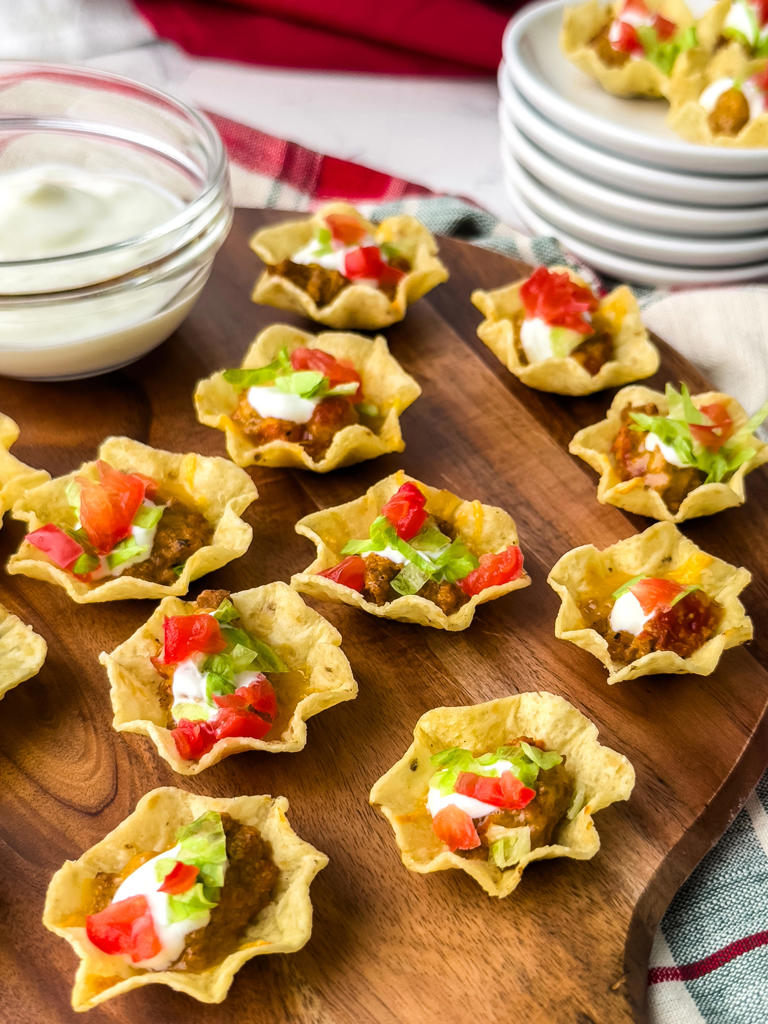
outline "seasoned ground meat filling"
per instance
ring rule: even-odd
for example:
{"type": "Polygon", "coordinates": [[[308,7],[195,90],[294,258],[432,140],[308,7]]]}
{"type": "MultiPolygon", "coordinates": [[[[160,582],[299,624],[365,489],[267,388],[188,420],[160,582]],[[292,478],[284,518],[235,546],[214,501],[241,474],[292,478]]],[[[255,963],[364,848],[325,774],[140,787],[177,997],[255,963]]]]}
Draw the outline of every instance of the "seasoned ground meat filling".
{"type": "Polygon", "coordinates": [[[343,289],[351,282],[338,271],[326,269],[316,263],[307,265],[294,263],[289,259],[284,259],[275,265],[267,267],[268,272],[285,278],[293,283],[306,292],[313,300],[317,306],[321,308],[331,303],[343,289]]]}
{"type": "Polygon", "coordinates": [[[609,40],[609,25],[605,25],[601,30],[591,41],[591,45],[594,47],[601,62],[608,67],[622,67],[630,58],[630,53],[614,49],[609,40]]]}
{"type": "MultiPolygon", "coordinates": [[[[275,265],[267,267],[268,272],[286,278],[303,290],[311,297],[318,307],[323,307],[331,303],[343,289],[352,282],[336,269],[327,269],[317,264],[297,264],[286,258],[275,265]]],[[[399,257],[388,261],[391,266],[406,273],[410,272],[411,264],[405,258],[399,257]]],[[[380,284],[378,288],[392,301],[397,291],[397,282],[380,284]]]]}
{"type": "Polygon", "coordinates": [[[687,494],[705,481],[706,475],[694,467],[679,468],[669,464],[659,450],[647,451],[645,445],[646,432],[632,428],[631,413],[644,413],[650,415],[659,415],[659,410],[654,403],[638,407],[627,407],[621,413],[621,426],[611,448],[619,478],[623,480],[643,478],[646,486],[658,492],[672,513],[676,513],[687,494]]]}
{"type": "Polygon", "coordinates": [[[201,513],[173,497],[167,499],[159,495],[158,500],[166,505],[158,525],[150,555],[144,560],[125,570],[124,575],[164,584],[173,584],[178,579],[178,572],[174,570],[201,548],[211,543],[214,531],[212,526],[201,513]]]}
{"type": "Polygon", "coordinates": [[[604,364],[614,358],[614,343],[610,332],[596,332],[587,338],[576,348],[570,353],[570,357],[583,366],[585,370],[594,377],[604,364]]]}
{"type": "Polygon", "coordinates": [[[750,119],[750,110],[748,101],[741,89],[731,88],[722,93],[718,98],[713,109],[708,115],[707,122],[713,134],[733,136],[738,134],[750,119]]]}
{"type": "MultiPolygon", "coordinates": [[[[532,788],[536,789],[536,797],[523,809],[501,809],[476,822],[477,831],[483,847],[489,847],[493,839],[492,826],[515,828],[525,826],[530,826],[531,849],[550,843],[554,830],[569,808],[573,794],[573,786],[565,769],[565,756],[561,763],[545,770],[540,770],[538,777],[532,788]]],[[[525,741],[530,745],[545,749],[544,744],[527,737],[519,737],[508,745],[513,746],[525,741]]]]}
{"type": "Polygon", "coordinates": [[[256,829],[233,819],[229,814],[222,813],[221,817],[226,839],[228,865],[218,905],[213,909],[207,926],[189,935],[183,954],[175,966],[176,969],[200,972],[221,961],[236,948],[242,933],[249,923],[270,901],[280,872],[272,859],[271,846],[256,829]]]}
{"type": "MultiPolygon", "coordinates": [[[[401,570],[403,566],[375,553],[370,553],[365,558],[366,566],[362,594],[365,599],[380,606],[401,596],[391,588],[390,583],[401,570]]],[[[469,597],[456,584],[445,581],[438,583],[434,581],[427,581],[419,591],[418,595],[434,602],[447,615],[452,614],[468,601],[469,597]]]]}
{"type": "Polygon", "coordinates": [[[313,459],[317,460],[327,451],[335,434],[344,427],[361,421],[353,404],[344,396],[330,396],[317,405],[309,421],[303,424],[271,417],[262,417],[249,403],[246,390],[240,396],[238,404],[232,416],[233,421],[240,425],[244,433],[257,447],[276,440],[300,444],[313,459]]]}
{"type": "Polygon", "coordinates": [[[671,608],[657,613],[646,622],[641,633],[636,636],[629,632],[611,630],[610,615],[614,603],[612,598],[601,600],[591,599],[582,606],[582,613],[587,623],[607,640],[610,656],[617,664],[628,664],[651,652],[665,650],[674,652],[683,657],[688,657],[716,634],[723,617],[723,608],[718,602],[700,589],[686,595],[671,608]]]}

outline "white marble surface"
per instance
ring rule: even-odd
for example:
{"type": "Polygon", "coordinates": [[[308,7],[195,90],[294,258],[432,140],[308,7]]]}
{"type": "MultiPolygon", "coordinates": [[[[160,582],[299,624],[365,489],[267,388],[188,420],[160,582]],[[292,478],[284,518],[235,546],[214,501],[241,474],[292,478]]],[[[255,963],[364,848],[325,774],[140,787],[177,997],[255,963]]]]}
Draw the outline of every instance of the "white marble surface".
{"type": "Polygon", "coordinates": [[[316,150],[385,171],[436,190],[468,197],[510,223],[519,224],[504,189],[499,149],[496,84],[494,80],[428,79],[279,70],[190,57],[171,45],[158,43],[92,59],[89,63],[155,84],[198,106],[316,150]]]}

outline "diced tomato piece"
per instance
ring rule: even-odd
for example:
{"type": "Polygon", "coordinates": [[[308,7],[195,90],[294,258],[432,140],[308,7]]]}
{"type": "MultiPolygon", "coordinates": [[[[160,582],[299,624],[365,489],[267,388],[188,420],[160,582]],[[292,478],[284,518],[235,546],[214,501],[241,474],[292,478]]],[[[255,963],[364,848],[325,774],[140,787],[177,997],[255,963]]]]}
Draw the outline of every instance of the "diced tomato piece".
{"type": "MultiPolygon", "coordinates": [[[[757,11],[760,28],[765,27],[768,23],[768,0],[757,0],[757,11]]],[[[768,74],[768,67],[760,74],[764,75],[768,74]]]]}
{"type": "Polygon", "coordinates": [[[612,33],[610,44],[614,50],[625,53],[643,54],[644,49],[635,28],[632,24],[619,20],[616,24],[616,28],[612,33]]]}
{"type": "Polygon", "coordinates": [[[63,569],[69,570],[84,552],[83,547],[57,526],[53,524],[47,524],[27,534],[25,538],[28,542],[43,552],[54,564],[63,569]]]}
{"type": "Polygon", "coordinates": [[[500,807],[503,805],[503,795],[501,787],[501,779],[497,777],[487,777],[471,772],[461,772],[458,777],[454,788],[457,793],[464,795],[485,803],[500,807]]]}
{"type": "Polygon", "coordinates": [[[252,712],[224,708],[218,712],[212,722],[216,731],[216,740],[231,737],[244,737],[260,739],[268,733],[272,725],[272,721],[252,712]]]}
{"type": "Polygon", "coordinates": [[[317,574],[350,588],[358,592],[362,591],[365,574],[365,560],[359,555],[346,556],[339,564],[317,574]]]}
{"type": "Polygon", "coordinates": [[[701,407],[700,411],[711,420],[711,424],[689,424],[693,438],[705,447],[711,450],[717,450],[726,442],[733,432],[734,425],[726,407],[723,403],[712,403],[701,407]]]}
{"type": "Polygon", "coordinates": [[[343,383],[353,382],[358,384],[358,390],[348,397],[353,401],[362,400],[361,379],[359,374],[355,368],[339,362],[330,354],[318,349],[301,347],[293,350],[290,357],[292,368],[297,371],[306,370],[313,370],[321,373],[328,379],[331,386],[343,383]]]}
{"type": "Polygon", "coordinates": [[[202,614],[166,616],[163,623],[164,639],[163,658],[166,664],[176,664],[187,659],[192,653],[216,653],[226,649],[227,643],[221,632],[219,622],[212,615],[202,614]]]}
{"type": "Polygon", "coordinates": [[[672,37],[675,33],[677,29],[676,24],[657,13],[654,20],[653,25],[660,40],[666,40],[672,37]]]}
{"type": "Polygon", "coordinates": [[[480,556],[478,568],[469,573],[464,579],[458,581],[458,585],[464,592],[470,596],[477,594],[491,586],[503,585],[516,579],[521,575],[523,568],[523,555],[518,545],[512,544],[499,553],[488,553],[480,556]]]}
{"type": "Polygon", "coordinates": [[[75,478],[80,487],[80,522],[97,554],[108,554],[117,543],[129,535],[133,519],[142,503],[146,494],[148,478],[116,470],[101,459],[96,465],[99,477],[98,481],[82,476],[75,478]]]}
{"type": "Polygon", "coordinates": [[[86,933],[90,941],[100,950],[111,955],[119,954],[128,955],[133,963],[151,959],[162,951],[162,944],[155,928],[147,899],[143,894],[110,904],[98,913],[86,916],[86,933]]]}
{"type": "Polygon", "coordinates": [[[158,891],[173,895],[177,895],[187,891],[192,888],[197,879],[199,871],[197,867],[185,863],[177,860],[174,866],[166,875],[158,891]]]}
{"type": "Polygon", "coordinates": [[[536,797],[536,791],[522,783],[512,771],[506,771],[500,776],[501,787],[504,801],[502,807],[510,809],[522,809],[536,797]]]}
{"type": "Polygon", "coordinates": [[[468,772],[460,772],[455,787],[455,791],[487,804],[508,809],[522,809],[536,796],[536,791],[523,785],[513,772],[507,770],[499,777],[487,777],[468,772]]]}
{"type": "Polygon", "coordinates": [[[452,850],[467,850],[474,849],[480,845],[480,840],[472,818],[469,814],[452,804],[440,810],[432,819],[432,828],[437,837],[452,850]]]}
{"type": "Polygon", "coordinates": [[[401,279],[406,276],[406,272],[385,262],[379,278],[379,286],[386,287],[392,285],[396,286],[401,279]]]}
{"type": "Polygon", "coordinates": [[[370,279],[378,282],[386,266],[378,246],[372,245],[361,247],[350,252],[345,255],[345,265],[344,274],[349,280],[364,279],[370,279]]]}
{"type": "Polygon", "coordinates": [[[327,215],[324,220],[331,232],[332,238],[346,246],[352,246],[363,240],[367,232],[365,226],[355,215],[337,213],[327,215]]]}
{"type": "Polygon", "coordinates": [[[416,485],[410,482],[405,482],[382,507],[381,512],[390,522],[394,527],[398,536],[406,541],[412,539],[422,528],[427,518],[427,513],[425,509],[426,497],[416,485]]]}
{"type": "Polygon", "coordinates": [[[185,760],[197,761],[211,750],[216,741],[216,731],[210,721],[193,721],[182,718],[171,732],[175,745],[180,757],[185,760]]]}
{"type": "Polygon", "coordinates": [[[589,288],[573,282],[566,272],[553,272],[542,266],[537,268],[534,272],[520,288],[520,296],[528,317],[542,319],[548,324],[554,326],[562,326],[583,334],[589,334],[593,331],[590,323],[584,319],[584,314],[593,311],[597,308],[598,301],[589,288]]]}
{"type": "Polygon", "coordinates": [[[232,694],[214,695],[213,700],[219,708],[241,711],[253,712],[265,716],[272,722],[277,714],[277,701],[275,691],[271,684],[265,675],[259,673],[258,678],[247,684],[239,687],[232,694]]]}
{"type": "Polygon", "coordinates": [[[658,610],[669,608],[672,601],[684,591],[685,587],[674,581],[661,578],[646,577],[640,580],[630,588],[632,593],[638,601],[645,615],[658,610]]]}

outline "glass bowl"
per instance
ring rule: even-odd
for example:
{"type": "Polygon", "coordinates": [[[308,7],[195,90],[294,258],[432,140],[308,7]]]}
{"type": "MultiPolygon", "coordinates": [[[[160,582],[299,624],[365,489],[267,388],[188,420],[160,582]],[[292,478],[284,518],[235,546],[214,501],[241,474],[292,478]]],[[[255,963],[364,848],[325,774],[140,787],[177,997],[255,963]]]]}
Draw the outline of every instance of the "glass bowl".
{"type": "Polygon", "coordinates": [[[207,118],[175,98],[150,87],[110,73],[75,67],[4,60],[0,65],[0,198],[4,176],[52,166],[131,180],[170,200],[156,220],[131,237],[61,255],[13,259],[13,242],[5,236],[0,264],[0,375],[52,381],[104,373],[130,363],[165,340],[190,311],[208,277],[215,254],[227,236],[233,218],[226,156],[219,136],[207,118]]]}

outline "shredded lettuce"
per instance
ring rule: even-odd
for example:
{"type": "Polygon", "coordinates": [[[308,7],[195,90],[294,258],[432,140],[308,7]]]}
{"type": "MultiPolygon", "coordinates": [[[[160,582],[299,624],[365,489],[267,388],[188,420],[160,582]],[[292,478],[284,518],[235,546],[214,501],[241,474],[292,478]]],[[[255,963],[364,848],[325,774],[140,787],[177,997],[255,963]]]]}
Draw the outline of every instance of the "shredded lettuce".
{"type": "Polygon", "coordinates": [[[755,451],[751,436],[768,416],[768,401],[741,428],[736,431],[716,450],[709,449],[695,440],[690,428],[690,424],[705,425],[710,421],[694,404],[686,385],[682,383],[680,393],[668,382],[665,390],[670,412],[665,416],[631,412],[632,429],[653,433],[664,443],[672,447],[682,464],[694,467],[706,474],[705,483],[721,482],[731,475],[743,464],[751,459],[755,451]]]}
{"type": "Polygon", "coordinates": [[[209,811],[179,830],[176,837],[179,848],[176,858],[163,858],[155,863],[155,875],[160,884],[178,861],[198,868],[198,881],[186,892],[169,896],[169,921],[174,922],[198,916],[216,906],[219,901],[227,864],[226,839],[219,812],[209,811]]]}
{"type": "Polygon", "coordinates": [[[644,574],[640,574],[628,580],[614,591],[611,595],[612,599],[616,600],[622,596],[632,588],[637,583],[646,578],[644,574]]]}
{"type": "Polygon", "coordinates": [[[506,830],[506,834],[493,841],[489,849],[489,860],[502,870],[510,867],[517,863],[531,851],[530,829],[527,825],[506,830]]]}
{"type": "Polygon", "coordinates": [[[512,746],[502,746],[491,752],[475,757],[469,750],[462,748],[449,748],[433,755],[430,762],[439,769],[430,782],[430,786],[437,789],[444,796],[453,793],[459,775],[464,771],[487,777],[496,777],[499,773],[497,766],[499,761],[508,761],[511,765],[511,769],[523,785],[532,787],[536,781],[540,770],[546,770],[562,762],[562,756],[554,751],[543,751],[525,742],[512,746]]]}
{"type": "Polygon", "coordinates": [[[157,526],[164,512],[164,506],[160,505],[141,505],[133,519],[133,525],[143,529],[152,529],[157,526]]]}
{"type": "Polygon", "coordinates": [[[385,516],[378,516],[371,525],[368,539],[348,541],[341,551],[343,556],[383,551],[388,548],[398,551],[406,560],[406,564],[397,576],[390,582],[394,590],[404,596],[417,593],[428,580],[456,582],[478,567],[479,561],[460,539],[452,541],[432,524],[427,524],[409,543],[397,535],[395,528],[385,516]]]}
{"type": "Polygon", "coordinates": [[[77,575],[84,575],[96,570],[100,564],[100,559],[96,556],[85,552],[78,557],[71,569],[72,572],[77,575]]]}
{"type": "Polygon", "coordinates": [[[359,385],[354,381],[341,383],[331,386],[329,379],[317,370],[293,370],[287,348],[283,347],[277,358],[266,366],[252,369],[228,369],[223,372],[224,379],[238,390],[242,391],[254,386],[274,385],[277,390],[309,399],[340,395],[355,395],[359,385]]]}
{"type": "Polygon", "coordinates": [[[219,605],[215,611],[210,614],[221,623],[227,623],[239,618],[239,613],[230,599],[225,598],[219,605]]]}
{"type": "Polygon", "coordinates": [[[644,49],[645,57],[659,69],[664,75],[669,75],[679,54],[697,45],[696,27],[690,26],[683,30],[676,33],[672,38],[665,40],[659,39],[656,29],[651,26],[636,26],[636,33],[644,49]]]}
{"type": "Polygon", "coordinates": [[[129,561],[140,558],[144,558],[148,556],[150,552],[149,546],[139,544],[135,538],[131,536],[119,542],[112,550],[107,557],[107,562],[109,569],[113,569],[129,561]]]}

